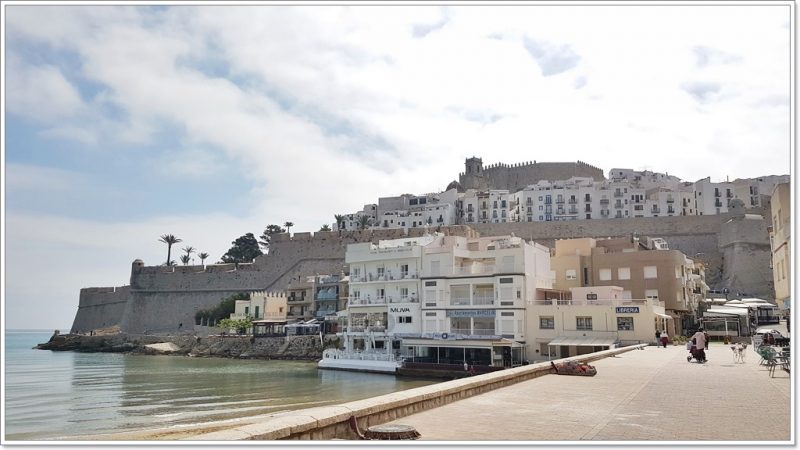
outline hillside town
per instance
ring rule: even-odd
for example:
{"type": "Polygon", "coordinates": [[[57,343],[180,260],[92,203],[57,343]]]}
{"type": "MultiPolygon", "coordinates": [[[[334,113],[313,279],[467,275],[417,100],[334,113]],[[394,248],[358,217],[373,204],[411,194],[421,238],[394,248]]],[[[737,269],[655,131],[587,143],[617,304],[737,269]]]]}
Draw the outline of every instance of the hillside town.
{"type": "Polygon", "coordinates": [[[111,326],[124,333],[249,335],[254,338],[312,335],[337,339],[322,355],[319,367],[390,373],[471,365],[481,372],[655,341],[657,332],[680,338],[703,326],[710,337],[725,340],[753,335],[759,326],[778,323],[790,307],[789,181],[786,175],[713,183],[707,178],[690,184],[666,174],[612,168],[606,181],[599,169],[585,163],[532,163],[483,167],[480,158],[469,158],[459,180],[440,193],[383,198],[356,214],[337,216],[332,232],[274,234],[270,252],[251,263],[146,267],[139,259],[132,266],[131,286],[84,289],[72,332],[111,326]],[[223,319],[210,312],[222,299],[231,303],[233,312],[223,319]],[[584,176],[558,180],[551,177],[577,173],[584,176]],[[547,222],[564,224],[558,229],[544,229],[547,222]],[[602,228],[587,228],[588,220],[602,228]]]}

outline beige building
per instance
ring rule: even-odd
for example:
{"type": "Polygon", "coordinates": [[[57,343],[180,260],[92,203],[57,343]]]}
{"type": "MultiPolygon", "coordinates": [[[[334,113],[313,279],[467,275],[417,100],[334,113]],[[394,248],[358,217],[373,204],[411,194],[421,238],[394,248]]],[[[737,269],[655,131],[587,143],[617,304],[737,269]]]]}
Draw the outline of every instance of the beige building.
{"type": "Polygon", "coordinates": [[[230,319],[244,319],[248,317],[255,320],[264,319],[281,320],[285,321],[287,317],[288,306],[286,293],[280,292],[262,292],[251,292],[249,300],[237,300],[235,303],[235,312],[231,314],[230,319]]]}
{"type": "Polygon", "coordinates": [[[696,279],[704,272],[692,273],[693,262],[680,251],[667,249],[666,243],[660,239],[630,237],[598,240],[593,238],[558,240],[552,253],[551,266],[555,273],[554,289],[561,290],[589,286],[618,286],[622,288],[621,298],[625,300],[644,299],[662,302],[665,310],[674,320],[668,323],[668,334],[682,333],[684,328],[692,327],[696,320],[690,315],[695,311],[696,289],[703,289],[704,281],[696,279]]]}
{"type": "Polygon", "coordinates": [[[673,318],[666,314],[663,305],[655,299],[644,299],[636,300],[623,297],[624,288],[616,286],[571,287],[571,299],[535,300],[528,310],[527,334],[534,350],[528,355],[531,361],[554,359],[590,353],[620,346],[655,342],[655,330],[672,329],[673,318]]]}
{"type": "Polygon", "coordinates": [[[791,245],[790,240],[791,234],[790,183],[781,183],[776,185],[771,198],[772,227],[770,229],[770,241],[772,253],[772,268],[776,303],[781,308],[790,308],[791,292],[791,245]]]}
{"type": "Polygon", "coordinates": [[[299,276],[290,282],[287,288],[288,314],[288,320],[291,322],[306,321],[310,320],[314,317],[315,307],[313,291],[314,283],[314,277],[299,276]]]}

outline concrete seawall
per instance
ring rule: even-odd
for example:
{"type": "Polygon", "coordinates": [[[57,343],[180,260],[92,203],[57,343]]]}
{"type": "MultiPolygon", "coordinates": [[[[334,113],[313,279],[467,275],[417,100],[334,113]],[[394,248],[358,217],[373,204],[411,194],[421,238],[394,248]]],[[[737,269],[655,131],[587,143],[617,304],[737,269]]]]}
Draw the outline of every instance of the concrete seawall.
{"type": "MultiPolygon", "coordinates": [[[[339,439],[354,440],[359,438],[351,428],[349,421],[352,415],[356,418],[362,431],[371,426],[389,422],[417,412],[434,408],[468,397],[552,373],[550,362],[544,362],[467,378],[460,379],[338,405],[275,414],[258,423],[192,436],[189,440],[276,440],[280,439],[295,440],[324,440],[339,439]]],[[[556,360],[590,362],[641,348],[639,345],[613,349],[590,354],[556,360]]]]}

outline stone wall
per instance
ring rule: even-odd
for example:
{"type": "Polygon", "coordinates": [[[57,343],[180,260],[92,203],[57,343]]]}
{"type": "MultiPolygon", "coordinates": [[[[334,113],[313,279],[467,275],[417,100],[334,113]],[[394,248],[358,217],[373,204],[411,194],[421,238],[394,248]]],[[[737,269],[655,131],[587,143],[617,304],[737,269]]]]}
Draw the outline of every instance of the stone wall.
{"type": "Polygon", "coordinates": [[[602,169],[583,162],[531,162],[515,164],[506,164],[502,163],[486,166],[480,174],[469,174],[463,173],[459,174],[459,183],[466,189],[507,189],[511,192],[515,192],[541,180],[566,180],[572,177],[590,177],[596,181],[605,180],[602,169]]]}
{"type": "MultiPolygon", "coordinates": [[[[81,290],[80,305],[72,328],[84,330],[119,324],[123,332],[178,332],[193,326],[195,310],[215,305],[223,298],[240,292],[284,290],[289,282],[299,276],[342,272],[346,248],[349,244],[424,235],[425,228],[413,228],[408,230],[394,229],[284,234],[274,236],[270,253],[257,258],[253,264],[167,267],[132,265],[130,288],[90,288],[81,290]]],[[[749,216],[728,215],[616,219],[561,222],[526,222],[431,228],[449,235],[484,236],[513,234],[552,248],[556,239],[586,237],[650,236],[664,238],[671,248],[706,263],[707,282],[711,288],[725,286],[765,298],[771,298],[772,275],[769,266],[770,251],[765,220],[743,219],[749,216]]]]}

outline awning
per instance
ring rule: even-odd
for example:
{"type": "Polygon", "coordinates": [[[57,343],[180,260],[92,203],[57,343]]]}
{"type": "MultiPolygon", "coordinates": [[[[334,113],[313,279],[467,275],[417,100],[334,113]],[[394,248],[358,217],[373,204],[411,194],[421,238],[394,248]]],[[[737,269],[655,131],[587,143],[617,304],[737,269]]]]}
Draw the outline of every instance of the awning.
{"type": "Polygon", "coordinates": [[[711,308],[706,311],[704,315],[711,316],[709,315],[714,315],[718,317],[721,315],[727,315],[748,316],[748,309],[736,308],[730,307],[732,308],[711,308]]]}
{"type": "Polygon", "coordinates": [[[257,320],[252,322],[254,324],[285,324],[288,322],[285,320],[257,320]]]}
{"type": "Polygon", "coordinates": [[[503,339],[499,341],[485,340],[474,340],[436,339],[414,338],[402,338],[402,346],[407,346],[435,347],[479,348],[488,349],[497,346],[507,346],[516,347],[521,345],[514,341],[503,339]]]}
{"type": "Polygon", "coordinates": [[[655,315],[665,319],[673,320],[673,317],[672,317],[668,315],[659,313],[655,313],[655,315]]]}
{"type": "Polygon", "coordinates": [[[560,336],[549,342],[548,345],[569,346],[613,346],[616,340],[617,339],[608,337],[570,337],[560,336]]]}

